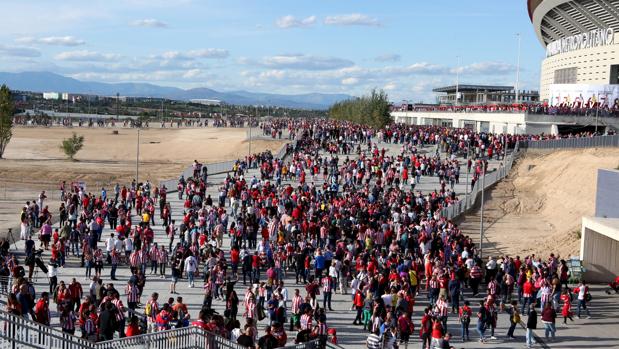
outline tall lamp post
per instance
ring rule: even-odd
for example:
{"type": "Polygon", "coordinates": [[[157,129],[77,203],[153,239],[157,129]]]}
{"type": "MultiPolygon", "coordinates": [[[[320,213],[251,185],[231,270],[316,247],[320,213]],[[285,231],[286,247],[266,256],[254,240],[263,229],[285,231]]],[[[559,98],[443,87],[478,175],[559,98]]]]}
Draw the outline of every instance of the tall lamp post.
{"type": "Polygon", "coordinates": [[[456,77],[456,87],[455,106],[457,107],[459,104],[459,81],[459,76],[460,60],[460,56],[457,56],[457,60],[456,77]]]}
{"type": "Polygon", "coordinates": [[[139,181],[139,165],[140,145],[140,126],[138,126],[137,131],[137,142],[136,161],[136,186],[138,185],[139,181]]]}
{"type": "Polygon", "coordinates": [[[483,257],[483,244],[484,224],[483,220],[484,214],[484,201],[485,183],[486,167],[484,162],[482,160],[482,169],[481,188],[480,221],[480,237],[479,256],[481,260],[483,257]]]}
{"type": "Polygon", "coordinates": [[[520,60],[521,42],[521,38],[520,33],[517,33],[518,46],[517,57],[516,81],[515,92],[515,103],[518,104],[519,102],[520,97],[519,92],[519,85],[520,65],[520,60]]]}

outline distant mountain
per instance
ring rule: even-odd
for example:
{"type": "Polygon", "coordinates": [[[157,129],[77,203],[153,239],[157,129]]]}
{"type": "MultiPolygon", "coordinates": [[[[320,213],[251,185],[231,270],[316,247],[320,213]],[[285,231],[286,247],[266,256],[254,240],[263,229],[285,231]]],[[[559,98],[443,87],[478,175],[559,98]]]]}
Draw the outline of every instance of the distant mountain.
{"type": "Polygon", "coordinates": [[[10,89],[38,92],[64,92],[112,96],[118,93],[123,96],[167,98],[180,100],[201,99],[214,99],[221,100],[229,104],[244,105],[263,105],[311,109],[326,109],[335,102],[351,98],[349,94],[329,94],[313,93],[293,95],[262,93],[256,93],[244,91],[221,92],[206,88],[195,88],[186,90],[178,88],[162,86],[146,83],[106,83],[86,81],[82,81],[49,72],[34,72],[8,73],[0,72],[0,84],[6,84],[10,89]]]}

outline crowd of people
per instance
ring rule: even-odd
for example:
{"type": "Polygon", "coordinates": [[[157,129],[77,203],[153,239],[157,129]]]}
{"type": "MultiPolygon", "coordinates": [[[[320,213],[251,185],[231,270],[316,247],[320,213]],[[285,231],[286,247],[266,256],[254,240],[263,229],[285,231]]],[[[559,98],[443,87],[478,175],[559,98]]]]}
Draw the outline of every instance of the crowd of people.
{"type": "Polygon", "coordinates": [[[194,325],[247,347],[272,348],[295,342],[317,339],[321,345],[338,338],[332,320],[332,299],[335,292],[349,296],[351,323],[366,331],[368,348],[395,348],[402,343],[421,342],[423,348],[449,348],[455,336],[446,329],[456,321],[461,341],[469,340],[469,325],[473,321],[481,344],[496,339],[498,316],[510,317],[506,340],[514,339],[522,316],[527,318],[526,345],[533,345],[531,330],[537,328],[537,307],[548,338],[555,338],[557,313],[572,321],[572,297],[588,315],[589,289],[584,282],[572,291],[568,286],[567,264],[558,256],[493,256],[482,260],[477,245],[453,222],[441,216],[441,210],[459,199],[453,185],[459,183],[463,165],[475,181],[487,168],[489,159],[500,158],[525,136],[479,133],[470,130],[428,126],[390,125],[381,131],[346,122],[323,120],[276,120],[261,124],[265,135],[280,135],[282,130],[297,131],[283,159],[266,152],[237,162],[217,189],[218,197],[210,197],[209,173],[196,165],[193,176],[179,179],[177,189],[183,212],[172,212],[167,187],[134,182],[91,194],[77,184],[62,184],[58,225],[53,224],[45,192],[22,209],[20,238],[25,241],[23,261],[7,251],[0,273],[14,278],[5,310],[47,325],[51,323],[50,303],[54,302],[62,330],[95,341],[134,335],[194,325]],[[188,288],[200,287],[205,292],[200,312],[192,316],[177,287],[184,278],[188,288]],[[70,259],[82,266],[88,285],[82,286],[77,277],[64,281],[59,271],[70,259]],[[161,291],[144,294],[149,279],[156,277],[170,279],[168,300],[161,291]],[[49,289],[37,293],[33,282],[39,269],[49,275],[49,289]],[[423,193],[415,186],[429,177],[439,177],[437,189],[423,193]],[[131,270],[126,284],[118,285],[116,272],[119,268],[131,270]],[[162,225],[165,236],[155,235],[155,224],[162,225]],[[214,311],[214,304],[226,305],[223,314],[214,311]],[[397,145],[398,152],[390,154],[385,147],[397,145]],[[287,280],[289,270],[294,272],[294,282],[287,280]],[[258,329],[260,323],[265,325],[263,337],[258,329]]]}
{"type": "Polygon", "coordinates": [[[456,112],[465,113],[469,112],[482,113],[520,113],[524,112],[530,114],[551,115],[586,116],[593,117],[597,115],[601,117],[619,117],[619,100],[609,103],[603,104],[589,100],[587,103],[576,102],[568,103],[567,102],[550,105],[546,103],[532,102],[534,103],[520,103],[506,104],[502,103],[490,104],[464,104],[459,106],[451,105],[415,104],[405,104],[392,106],[391,111],[436,112],[456,112]]]}

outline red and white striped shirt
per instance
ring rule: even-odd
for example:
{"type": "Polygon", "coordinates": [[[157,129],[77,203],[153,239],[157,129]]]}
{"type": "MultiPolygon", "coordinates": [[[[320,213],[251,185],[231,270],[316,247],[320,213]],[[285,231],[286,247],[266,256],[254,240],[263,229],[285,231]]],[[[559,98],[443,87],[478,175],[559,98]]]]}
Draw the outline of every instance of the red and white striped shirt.
{"type": "Polygon", "coordinates": [[[303,299],[301,296],[297,295],[298,296],[294,296],[292,300],[292,313],[295,314],[299,314],[301,303],[302,305],[303,299]]]}
{"type": "Polygon", "coordinates": [[[124,315],[125,310],[124,306],[121,300],[119,299],[116,299],[112,300],[112,302],[116,307],[118,311],[116,313],[116,319],[117,321],[121,321],[125,319],[125,313],[124,315]]]}
{"type": "Polygon", "coordinates": [[[164,249],[160,250],[158,252],[157,262],[161,264],[162,263],[167,263],[168,261],[168,252],[164,249]]]}
{"type": "Polygon", "coordinates": [[[130,266],[138,268],[141,263],[141,259],[140,254],[141,256],[141,251],[134,251],[130,256],[130,266]]]}
{"type": "Polygon", "coordinates": [[[157,301],[150,299],[152,300],[147,301],[147,304],[150,304],[151,308],[151,312],[149,316],[148,317],[153,321],[157,320],[156,319],[156,317],[159,311],[159,305],[157,301]]]}
{"type": "Polygon", "coordinates": [[[300,324],[301,330],[310,329],[312,329],[312,316],[308,314],[303,314],[300,318],[300,324]]]}
{"type": "Polygon", "coordinates": [[[448,305],[446,301],[441,299],[438,299],[436,303],[436,310],[439,316],[448,316],[448,305]]]}
{"type": "Polygon", "coordinates": [[[321,281],[322,283],[323,288],[323,292],[327,293],[328,292],[332,292],[333,284],[332,279],[329,277],[323,277],[321,281]]]}
{"type": "Polygon", "coordinates": [[[327,325],[323,322],[319,322],[316,326],[316,331],[318,335],[327,335],[327,329],[328,331],[327,325]]]}
{"type": "Polygon", "coordinates": [[[138,303],[139,301],[139,291],[137,286],[136,285],[128,284],[125,289],[125,293],[127,296],[127,302],[130,303],[138,303]]]}

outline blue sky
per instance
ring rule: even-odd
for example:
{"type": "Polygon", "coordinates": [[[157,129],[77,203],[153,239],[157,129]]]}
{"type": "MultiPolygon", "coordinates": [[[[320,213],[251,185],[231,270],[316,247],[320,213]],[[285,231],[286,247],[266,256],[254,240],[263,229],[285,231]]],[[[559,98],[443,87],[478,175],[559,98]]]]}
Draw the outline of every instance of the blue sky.
{"type": "Polygon", "coordinates": [[[36,0],[10,1],[2,0],[0,22],[0,71],[50,71],[84,80],[108,82],[145,82],[185,88],[206,87],[222,90],[247,90],[259,92],[294,93],[318,92],[360,95],[375,87],[385,89],[393,101],[433,101],[432,87],[455,83],[458,68],[461,83],[502,84],[514,85],[516,79],[517,33],[521,33],[521,87],[536,90],[539,85],[539,68],[545,52],[534,34],[524,0],[441,0],[429,1],[407,0],[225,0],[168,0],[80,1],[68,0],[58,1],[36,0]]]}

